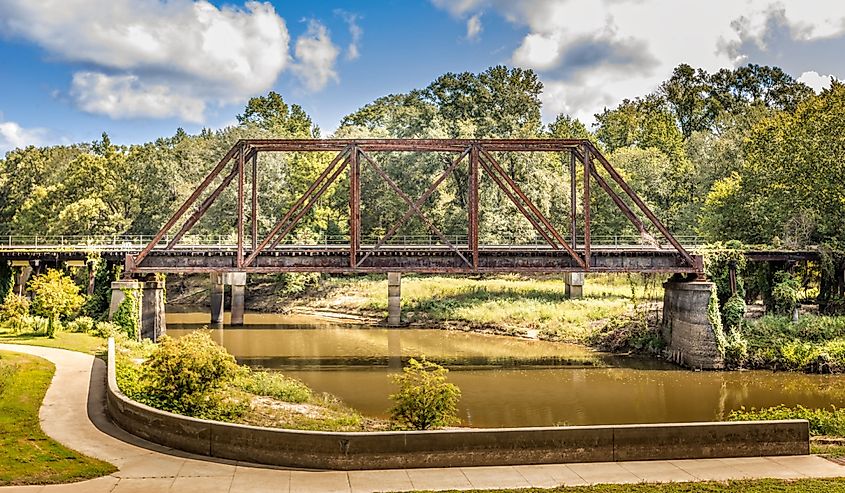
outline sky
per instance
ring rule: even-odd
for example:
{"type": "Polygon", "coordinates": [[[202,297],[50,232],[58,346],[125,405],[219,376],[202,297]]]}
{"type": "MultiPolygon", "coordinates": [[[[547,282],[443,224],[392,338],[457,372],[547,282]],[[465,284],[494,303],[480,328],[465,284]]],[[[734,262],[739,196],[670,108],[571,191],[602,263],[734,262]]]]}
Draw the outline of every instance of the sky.
{"type": "Polygon", "coordinates": [[[423,87],[445,72],[479,72],[498,64],[534,69],[544,84],[543,117],[546,122],[564,112],[591,124],[595,112],[652,91],[682,62],[711,71],[752,63],[777,66],[819,91],[845,74],[845,2],[838,0],[363,0],[316,1],[96,0],[0,0],[0,153],[25,145],[46,145],[97,140],[104,131],[118,144],[142,143],[173,134],[180,126],[190,133],[232,125],[248,99],[275,90],[288,102],[301,104],[328,137],[343,117],[380,96],[423,87]]]}

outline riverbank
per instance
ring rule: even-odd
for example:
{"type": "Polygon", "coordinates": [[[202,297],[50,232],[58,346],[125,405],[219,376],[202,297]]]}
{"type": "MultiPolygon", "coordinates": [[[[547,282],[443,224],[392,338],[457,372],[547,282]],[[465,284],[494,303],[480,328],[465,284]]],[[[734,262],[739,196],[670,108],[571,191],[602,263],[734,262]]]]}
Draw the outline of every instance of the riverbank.
{"type": "Polygon", "coordinates": [[[110,464],[75,452],[46,436],[40,427],[39,418],[39,408],[55,371],[53,364],[40,358],[18,353],[0,351],[0,422],[0,486],[11,485],[64,483],[102,476],[113,472],[117,469],[110,464]]]}
{"type": "MultiPolygon", "coordinates": [[[[412,326],[444,328],[538,338],[563,342],[586,343],[594,330],[609,319],[624,314],[635,301],[648,302],[662,300],[662,278],[641,275],[617,276],[595,274],[589,277],[584,287],[584,299],[570,300],[565,297],[563,280],[557,276],[530,277],[514,275],[465,277],[405,275],[402,279],[402,316],[405,323],[412,326]]],[[[246,299],[246,310],[267,313],[315,313],[338,317],[359,317],[363,322],[378,323],[387,317],[387,284],[384,276],[345,276],[327,277],[295,294],[286,289],[286,277],[268,275],[251,277],[246,299]]],[[[168,294],[170,306],[207,304],[210,292],[207,278],[199,276],[171,276],[168,280],[168,294]]]]}

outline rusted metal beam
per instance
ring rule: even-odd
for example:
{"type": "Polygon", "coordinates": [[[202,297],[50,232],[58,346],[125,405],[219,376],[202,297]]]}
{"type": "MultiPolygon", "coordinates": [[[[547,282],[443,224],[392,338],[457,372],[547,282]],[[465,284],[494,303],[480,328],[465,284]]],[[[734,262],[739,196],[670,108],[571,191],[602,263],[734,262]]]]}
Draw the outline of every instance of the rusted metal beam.
{"type": "Polygon", "coordinates": [[[584,140],[576,139],[487,139],[481,140],[459,139],[250,139],[245,141],[248,146],[259,151],[339,151],[348,146],[355,145],[365,152],[390,151],[421,152],[459,152],[476,142],[481,142],[489,151],[525,151],[552,152],[568,150],[583,144],[584,140]]]}
{"type": "Polygon", "coordinates": [[[237,266],[242,269],[244,260],[244,211],[245,199],[244,195],[245,181],[245,151],[246,153],[245,145],[241,144],[237,162],[238,176],[237,205],[237,266]]]}
{"type": "Polygon", "coordinates": [[[258,153],[254,152],[252,159],[251,182],[251,251],[255,250],[257,246],[258,236],[258,169],[257,163],[258,153]]]}
{"type": "Polygon", "coordinates": [[[591,167],[592,168],[590,147],[584,146],[583,150],[584,180],[583,192],[584,210],[584,255],[585,271],[590,271],[591,261],[591,191],[590,187],[591,167]]]}
{"type": "Polygon", "coordinates": [[[670,243],[683,257],[691,266],[695,265],[694,260],[686,250],[669,231],[650,209],[624,180],[621,176],[602,154],[595,149],[592,144],[588,142],[588,146],[595,151],[596,156],[601,164],[605,168],[616,183],[620,186],[652,223],[670,243]]]}
{"type": "MultiPolygon", "coordinates": [[[[357,262],[356,266],[361,266],[366,259],[373,253],[381,248],[389,239],[393,237],[400,227],[415,214],[415,208],[409,207],[405,214],[389,228],[385,234],[376,244],[371,250],[367,251],[361,259],[357,262]]],[[[456,159],[452,161],[450,165],[429,187],[420,197],[415,203],[417,207],[421,206],[434,192],[447,177],[451,175],[464,158],[470,153],[469,147],[456,159]]]]}
{"type": "Polygon", "coordinates": [[[350,234],[349,247],[349,264],[352,269],[357,265],[358,252],[360,245],[360,225],[361,227],[360,210],[360,150],[356,145],[352,145],[350,153],[349,170],[349,230],[350,234]]]}
{"type": "Polygon", "coordinates": [[[571,241],[573,249],[577,248],[577,195],[576,172],[576,162],[575,149],[569,151],[570,159],[569,167],[570,181],[570,217],[571,241]]]}
{"type": "Polygon", "coordinates": [[[227,153],[218,163],[195,190],[176,211],[158,233],[154,237],[147,246],[132,259],[133,265],[138,265],[162,239],[178,220],[197,199],[201,194],[217,176],[225,166],[234,156],[238,150],[238,146],[233,146],[227,153]]]}
{"type": "Polygon", "coordinates": [[[251,264],[257,256],[267,245],[296,211],[310,196],[323,180],[325,180],[337,165],[339,161],[348,154],[349,148],[342,149],[335,157],[317,179],[287,212],[284,217],[275,224],[268,234],[246,259],[243,264],[247,266],[251,264]]]}
{"type": "Polygon", "coordinates": [[[479,229],[479,195],[478,191],[479,181],[479,149],[477,144],[470,147],[470,166],[468,195],[468,214],[469,218],[468,231],[468,241],[470,250],[472,257],[472,264],[474,269],[478,269],[478,263],[479,253],[478,249],[479,229]]]}
{"type": "Polygon", "coordinates": [[[484,147],[480,147],[481,152],[489,163],[504,179],[535,215],[545,226],[551,234],[567,252],[580,262],[584,262],[579,255],[563,238],[557,231],[551,223],[528,198],[512,178],[506,174],[497,161],[484,147]]]}
{"type": "Polygon", "coordinates": [[[427,216],[425,216],[419,208],[403,190],[382,170],[380,166],[365,153],[361,151],[361,155],[376,172],[388,185],[398,195],[403,199],[410,208],[412,208],[419,218],[424,222],[431,232],[438,236],[440,240],[459,256],[464,262],[471,266],[472,265],[465,257],[430,220],[427,216]]]}

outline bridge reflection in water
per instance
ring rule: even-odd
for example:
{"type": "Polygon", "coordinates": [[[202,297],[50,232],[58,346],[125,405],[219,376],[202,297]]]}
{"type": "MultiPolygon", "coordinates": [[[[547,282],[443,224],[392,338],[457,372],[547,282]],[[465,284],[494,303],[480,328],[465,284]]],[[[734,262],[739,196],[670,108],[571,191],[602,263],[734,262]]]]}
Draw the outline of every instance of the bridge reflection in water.
{"type": "MultiPolygon", "coordinates": [[[[391,403],[387,396],[396,390],[387,377],[398,370],[400,361],[424,355],[451,368],[449,378],[463,390],[459,413],[465,426],[483,427],[537,426],[699,421],[720,420],[739,406],[756,407],[800,404],[809,407],[845,406],[845,377],[757,371],[735,372],[695,372],[678,369],[663,362],[596,353],[582,346],[463,332],[428,329],[390,329],[330,324],[279,316],[247,314],[247,323],[261,319],[262,324],[213,331],[213,336],[245,364],[279,370],[302,380],[317,391],[333,393],[365,415],[384,416],[391,403]]],[[[202,325],[208,314],[169,314],[169,334],[177,337],[202,325]]]]}

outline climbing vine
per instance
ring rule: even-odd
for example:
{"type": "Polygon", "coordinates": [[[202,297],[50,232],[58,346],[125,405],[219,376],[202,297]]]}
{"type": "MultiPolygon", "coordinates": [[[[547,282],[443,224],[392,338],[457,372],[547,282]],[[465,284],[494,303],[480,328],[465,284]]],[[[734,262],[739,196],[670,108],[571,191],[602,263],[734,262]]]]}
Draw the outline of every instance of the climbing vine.
{"type": "Polygon", "coordinates": [[[130,340],[137,340],[139,336],[139,329],[140,325],[139,314],[139,302],[137,294],[134,290],[127,289],[123,289],[124,300],[120,303],[113,316],[112,322],[119,327],[127,336],[130,340]]]}

